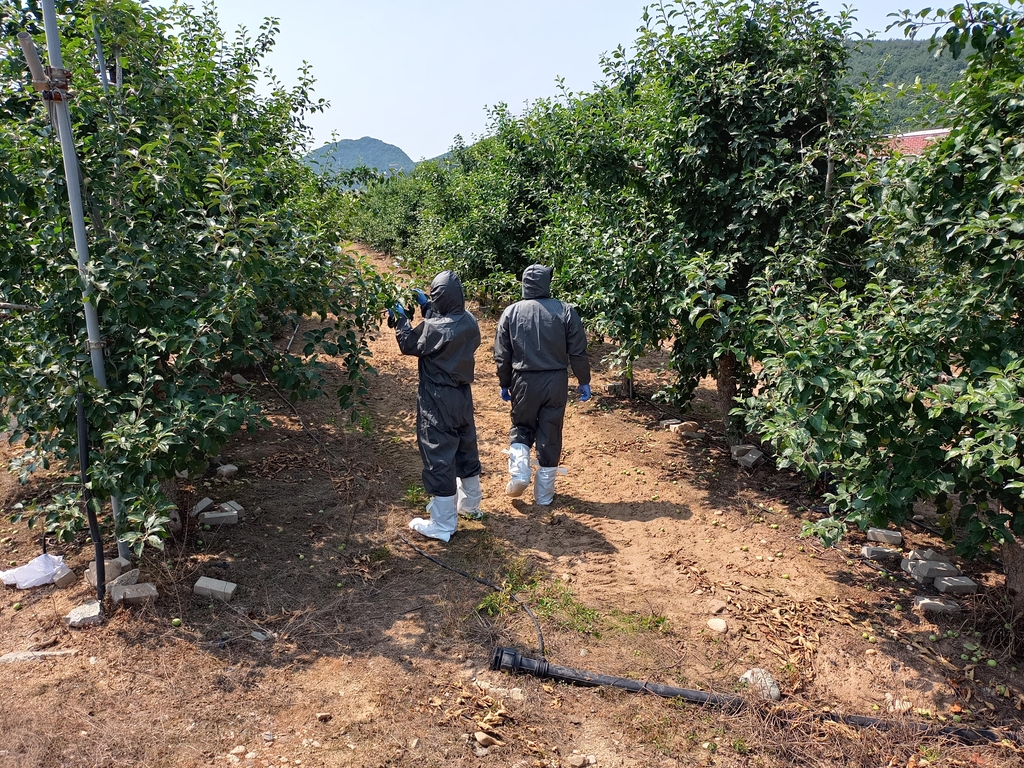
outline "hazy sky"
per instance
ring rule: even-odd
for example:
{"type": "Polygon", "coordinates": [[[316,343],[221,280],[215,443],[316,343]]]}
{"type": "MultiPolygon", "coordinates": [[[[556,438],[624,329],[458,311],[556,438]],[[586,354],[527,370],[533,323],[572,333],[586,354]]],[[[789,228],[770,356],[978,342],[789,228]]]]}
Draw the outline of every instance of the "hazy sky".
{"type": "MultiPolygon", "coordinates": [[[[513,2],[470,0],[215,0],[223,29],[232,32],[241,24],[255,31],[266,16],[280,18],[280,36],[268,62],[283,83],[292,84],[303,59],[311,63],[317,82],[314,95],[329,99],[332,108],[309,118],[317,146],[329,140],[333,131],[340,138],[358,138],[369,135],[402,148],[414,161],[445,153],[457,133],[468,140],[486,130],[485,107],[503,102],[519,113],[529,100],[557,94],[556,78],[563,77],[569,90],[587,90],[601,77],[600,56],[621,44],[629,48],[641,23],[645,0],[517,0],[513,2]]],[[[876,0],[867,0],[859,6],[860,29],[883,30],[888,23],[886,15],[898,7],[876,0]]],[[[842,0],[825,0],[821,7],[838,14],[842,0]]]]}

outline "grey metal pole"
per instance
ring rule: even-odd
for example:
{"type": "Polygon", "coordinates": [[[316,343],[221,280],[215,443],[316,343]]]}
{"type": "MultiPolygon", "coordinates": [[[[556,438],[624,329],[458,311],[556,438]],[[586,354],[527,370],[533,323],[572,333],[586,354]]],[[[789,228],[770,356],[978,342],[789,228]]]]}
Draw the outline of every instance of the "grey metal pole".
{"type": "MultiPolygon", "coordinates": [[[[83,285],[83,304],[86,323],[89,350],[94,375],[100,388],[107,389],[103,355],[103,344],[99,329],[98,315],[95,304],[91,301],[92,287],[88,275],[89,257],[78,165],[67,101],[68,97],[67,91],[52,91],[53,112],[57,119],[58,136],[62,151],[75,245],[78,257],[78,266],[83,285]]],[[[50,70],[64,70],[54,0],[42,0],[44,26],[50,70]]],[[[123,532],[125,520],[119,497],[113,496],[111,500],[115,523],[115,530],[118,535],[123,532]]],[[[130,559],[131,551],[129,545],[118,540],[118,555],[130,559]]]]}

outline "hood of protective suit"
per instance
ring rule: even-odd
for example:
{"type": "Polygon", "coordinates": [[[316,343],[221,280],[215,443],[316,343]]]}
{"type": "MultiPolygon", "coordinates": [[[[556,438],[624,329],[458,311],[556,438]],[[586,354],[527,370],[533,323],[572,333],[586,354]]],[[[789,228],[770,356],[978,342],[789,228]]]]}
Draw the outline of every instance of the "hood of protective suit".
{"type": "Polygon", "coordinates": [[[447,270],[435,276],[430,289],[430,297],[434,310],[441,315],[448,315],[465,309],[465,301],[464,294],[460,279],[453,271],[447,270]]]}
{"type": "Polygon", "coordinates": [[[550,297],[550,287],[554,268],[536,264],[528,267],[524,270],[522,278],[522,295],[524,299],[538,299],[550,297]]]}

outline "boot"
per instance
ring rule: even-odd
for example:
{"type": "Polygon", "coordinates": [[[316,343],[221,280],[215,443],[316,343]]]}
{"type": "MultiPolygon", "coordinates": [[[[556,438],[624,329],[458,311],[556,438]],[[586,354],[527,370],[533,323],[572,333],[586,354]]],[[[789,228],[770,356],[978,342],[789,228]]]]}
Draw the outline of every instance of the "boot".
{"type": "Polygon", "coordinates": [[[433,496],[426,508],[430,515],[430,519],[415,518],[409,522],[409,527],[424,536],[447,542],[457,529],[458,519],[456,507],[456,496],[449,496],[445,497],[433,496]]]}
{"type": "Polygon", "coordinates": [[[559,467],[540,467],[537,472],[536,482],[534,488],[534,494],[535,504],[547,506],[551,504],[554,496],[555,479],[559,473],[559,467]]]}
{"type": "Polygon", "coordinates": [[[529,458],[530,450],[529,446],[519,443],[512,443],[507,452],[509,456],[508,464],[509,468],[510,480],[506,488],[506,495],[515,498],[520,497],[530,484],[532,471],[529,458]]]}
{"type": "Polygon", "coordinates": [[[466,478],[457,478],[457,507],[458,513],[469,519],[475,520],[484,517],[479,505],[482,500],[482,492],[479,475],[466,478]]]}

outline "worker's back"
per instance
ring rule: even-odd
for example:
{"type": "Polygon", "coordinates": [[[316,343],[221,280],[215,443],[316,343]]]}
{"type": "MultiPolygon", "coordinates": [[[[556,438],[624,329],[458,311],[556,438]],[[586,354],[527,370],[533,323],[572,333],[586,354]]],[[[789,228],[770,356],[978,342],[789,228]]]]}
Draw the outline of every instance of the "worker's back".
{"type": "Polygon", "coordinates": [[[522,282],[523,299],[509,306],[501,316],[495,346],[495,359],[498,365],[500,379],[503,370],[528,371],[565,370],[572,361],[574,372],[582,380],[589,382],[589,367],[586,354],[586,337],[579,317],[571,306],[550,297],[551,268],[534,265],[524,270],[522,282]],[[586,371],[576,368],[586,364],[586,371]]]}

